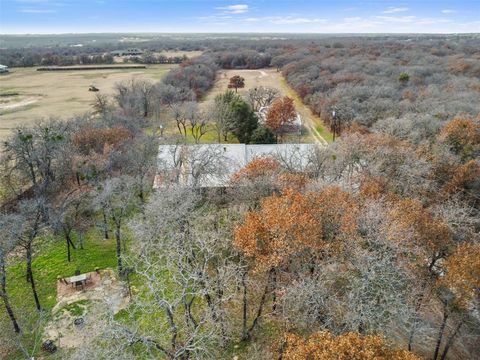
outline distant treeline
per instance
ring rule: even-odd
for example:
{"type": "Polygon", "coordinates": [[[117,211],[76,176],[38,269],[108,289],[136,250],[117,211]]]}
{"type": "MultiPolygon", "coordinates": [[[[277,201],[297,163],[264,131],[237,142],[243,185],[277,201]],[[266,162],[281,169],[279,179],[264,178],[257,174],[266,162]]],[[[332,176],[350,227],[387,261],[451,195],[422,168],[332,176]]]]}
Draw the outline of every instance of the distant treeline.
{"type": "Polygon", "coordinates": [[[125,57],[123,61],[126,63],[154,64],[179,64],[189,59],[185,54],[182,56],[168,56],[161,54],[156,54],[148,52],[138,56],[131,56],[125,57]]]}
{"type": "MultiPolygon", "coordinates": [[[[91,40],[89,44],[82,44],[80,38],[78,43],[72,41],[72,45],[64,46],[44,46],[6,47],[0,46],[0,64],[12,67],[49,66],[56,65],[60,66],[75,65],[98,64],[109,64],[114,62],[114,58],[111,52],[118,50],[123,50],[134,47],[139,48],[145,52],[142,56],[131,57],[125,61],[129,62],[135,62],[149,64],[153,64],[180,63],[184,60],[184,56],[167,56],[155,53],[170,51],[203,51],[205,48],[196,43],[173,42],[159,43],[118,43],[114,42],[110,43],[101,43],[92,45],[91,40]]],[[[5,41],[0,35],[0,44],[4,45],[5,41]]],[[[18,45],[19,41],[12,43],[18,45]]]]}
{"type": "Polygon", "coordinates": [[[215,53],[215,59],[217,63],[221,68],[226,69],[256,69],[268,67],[271,65],[272,56],[274,56],[281,53],[281,50],[271,49],[265,52],[255,51],[257,50],[244,49],[246,50],[230,51],[221,51],[215,53]]]}
{"type": "Polygon", "coordinates": [[[4,50],[0,52],[0,63],[12,67],[52,66],[86,65],[95,64],[114,64],[114,57],[109,54],[96,55],[80,54],[71,54],[67,51],[51,51],[45,52],[39,49],[15,49],[13,50],[4,50]]]}
{"type": "MultiPolygon", "coordinates": [[[[19,50],[15,51],[6,51],[6,54],[0,53],[0,63],[12,67],[52,66],[88,65],[101,64],[114,64],[114,58],[111,54],[93,55],[84,54],[80,55],[64,55],[51,52],[43,53],[31,52],[31,50],[19,50]]],[[[162,54],[156,54],[148,52],[138,56],[132,56],[124,57],[123,62],[126,63],[153,64],[179,64],[188,59],[187,55],[179,56],[166,56],[162,54]]]]}
{"type": "MultiPolygon", "coordinates": [[[[161,63],[182,63],[181,67],[166,76],[164,82],[194,93],[197,98],[213,85],[216,68],[233,69],[256,69],[273,66],[283,73],[289,83],[314,112],[338,131],[353,124],[371,127],[379,121],[381,125],[389,119],[404,120],[388,123],[400,123],[421,114],[426,120],[425,131],[441,122],[463,113],[477,116],[480,111],[479,95],[480,63],[480,37],[476,35],[382,35],[360,36],[290,35],[214,35],[139,35],[131,42],[125,41],[125,36],[104,34],[105,41],[93,44],[96,35],[61,38],[63,42],[85,41],[82,47],[69,46],[12,48],[8,47],[0,52],[0,63],[10,66],[108,64],[113,62],[112,55],[102,55],[114,50],[136,47],[146,52],[140,56],[125,58],[126,62],[150,64],[161,63]],[[203,57],[190,60],[180,57],[170,58],[155,54],[166,50],[185,51],[204,51],[203,57]],[[105,39],[116,39],[108,43],[105,39]]],[[[41,38],[44,43],[49,38],[41,38]]]]}
{"type": "Polygon", "coordinates": [[[201,97],[213,86],[215,79],[218,67],[213,57],[209,55],[203,55],[183,62],[179,68],[169,71],[162,79],[162,83],[174,87],[178,93],[183,93],[186,101],[191,95],[188,94],[193,93],[197,100],[201,97]]]}

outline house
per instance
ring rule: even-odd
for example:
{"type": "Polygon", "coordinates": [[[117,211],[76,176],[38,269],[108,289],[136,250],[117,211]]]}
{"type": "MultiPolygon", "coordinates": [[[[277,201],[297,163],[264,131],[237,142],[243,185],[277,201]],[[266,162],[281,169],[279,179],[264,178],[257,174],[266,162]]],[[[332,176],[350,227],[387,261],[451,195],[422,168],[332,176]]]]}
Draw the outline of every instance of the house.
{"type": "Polygon", "coordinates": [[[0,73],[5,73],[9,72],[9,68],[8,67],[4,65],[0,65],[0,73]]]}
{"type": "Polygon", "coordinates": [[[143,51],[137,48],[131,48],[129,49],[112,51],[110,54],[113,56],[135,56],[142,55],[143,53],[143,51]]]}
{"type": "Polygon", "coordinates": [[[174,184],[204,188],[215,188],[229,186],[232,175],[245,166],[254,159],[262,157],[274,157],[286,167],[296,171],[305,171],[314,162],[316,151],[316,144],[283,144],[261,145],[231,144],[206,144],[204,145],[160,145],[157,162],[158,169],[154,184],[155,188],[165,187],[174,184]]]}

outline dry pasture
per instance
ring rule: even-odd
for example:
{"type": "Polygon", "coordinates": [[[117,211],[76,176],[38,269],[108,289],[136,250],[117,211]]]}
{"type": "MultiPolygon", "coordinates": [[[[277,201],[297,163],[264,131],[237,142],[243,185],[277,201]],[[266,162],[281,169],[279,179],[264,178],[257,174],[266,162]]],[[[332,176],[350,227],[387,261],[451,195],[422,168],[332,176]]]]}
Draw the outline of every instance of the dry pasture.
{"type": "Polygon", "coordinates": [[[276,88],[280,91],[282,95],[286,95],[286,90],[282,83],[283,77],[280,72],[278,72],[274,69],[261,69],[257,70],[219,70],[217,73],[217,79],[213,88],[206,96],[203,103],[208,104],[214,100],[215,96],[226,91],[230,77],[237,75],[242,76],[245,80],[245,88],[237,90],[240,95],[245,95],[249,89],[255,88],[260,86],[276,88]]]}
{"type": "Polygon", "coordinates": [[[67,118],[82,114],[90,110],[96,92],[89,91],[89,85],[94,85],[104,94],[112,94],[116,83],[134,78],[157,81],[168,71],[178,65],[163,64],[161,65],[148,65],[146,69],[79,70],[73,71],[56,71],[48,72],[36,71],[36,68],[13,68],[10,73],[0,76],[0,139],[4,139],[12,128],[21,125],[30,125],[44,118],[54,117],[67,118]]]}

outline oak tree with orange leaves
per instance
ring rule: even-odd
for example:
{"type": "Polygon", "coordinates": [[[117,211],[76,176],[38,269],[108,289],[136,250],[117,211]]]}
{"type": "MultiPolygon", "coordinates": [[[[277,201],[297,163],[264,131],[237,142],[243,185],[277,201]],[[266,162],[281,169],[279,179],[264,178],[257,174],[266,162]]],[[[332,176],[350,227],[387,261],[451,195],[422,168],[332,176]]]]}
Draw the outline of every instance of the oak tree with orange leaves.
{"type": "Polygon", "coordinates": [[[447,293],[440,293],[441,300],[443,304],[443,316],[436,343],[433,359],[445,359],[458,334],[466,319],[467,312],[476,308],[475,303],[478,307],[480,300],[480,244],[473,244],[465,243],[458,246],[455,251],[445,262],[445,275],[441,277],[437,280],[437,285],[440,290],[447,290],[447,293]],[[445,342],[444,349],[440,357],[440,350],[442,342],[447,326],[447,322],[455,314],[459,314],[460,316],[445,342]]]}
{"type": "Polygon", "coordinates": [[[480,120],[469,118],[455,118],[444,126],[440,134],[440,139],[450,146],[450,148],[464,160],[471,158],[480,148],[480,120]]]}
{"type": "MultiPolygon", "coordinates": [[[[132,132],[126,128],[121,126],[109,128],[99,128],[89,127],[83,128],[76,132],[72,137],[72,141],[75,151],[73,159],[73,170],[76,182],[79,189],[84,183],[97,185],[109,175],[113,175],[115,170],[110,161],[110,157],[111,153],[118,149],[125,143],[132,140],[134,136],[132,132]]],[[[104,239],[110,238],[109,232],[109,228],[106,210],[102,209],[104,239]]]]}
{"type": "Polygon", "coordinates": [[[231,177],[231,181],[234,186],[230,190],[234,195],[237,200],[244,201],[254,207],[258,205],[261,198],[272,195],[273,192],[280,191],[287,188],[301,191],[310,181],[309,174],[302,172],[288,172],[277,159],[273,157],[260,157],[254,159],[238,171],[231,177]]]}
{"type": "Polygon", "coordinates": [[[396,243],[409,250],[409,253],[416,256],[414,263],[430,270],[434,270],[439,260],[445,257],[446,251],[452,242],[452,235],[448,226],[440,220],[436,219],[427,211],[419,200],[406,198],[401,200],[394,204],[388,215],[389,222],[387,231],[389,239],[394,243],[396,243]]]}
{"type": "Polygon", "coordinates": [[[248,204],[252,207],[258,206],[260,199],[264,197],[269,196],[276,190],[276,180],[282,171],[280,163],[274,157],[260,157],[254,159],[234,174],[231,176],[232,187],[228,190],[236,200],[244,202],[248,204]]]}
{"type": "Polygon", "coordinates": [[[337,187],[328,187],[319,192],[312,192],[304,194],[287,188],[279,195],[275,195],[262,199],[260,211],[246,212],[244,223],[237,227],[235,234],[235,245],[248,257],[255,258],[255,267],[259,270],[271,269],[283,265],[291,255],[306,248],[313,250],[325,250],[337,248],[339,242],[349,237],[355,233],[355,216],[357,206],[352,196],[337,187]]]}
{"type": "Polygon", "coordinates": [[[264,177],[270,178],[276,174],[277,174],[280,169],[280,165],[278,161],[274,158],[270,157],[260,157],[254,159],[241,169],[232,176],[232,181],[235,183],[240,182],[245,180],[249,181],[253,181],[259,179],[266,178],[264,177]]]}
{"type": "Polygon", "coordinates": [[[269,108],[266,117],[265,121],[265,125],[275,134],[277,141],[279,135],[281,139],[293,124],[297,115],[293,99],[287,96],[280,98],[276,99],[269,108]]]}
{"type": "Polygon", "coordinates": [[[363,336],[358,333],[352,332],[336,336],[327,331],[321,331],[313,334],[306,339],[300,336],[293,334],[286,334],[283,346],[282,360],[329,360],[331,359],[344,360],[420,360],[420,358],[412,353],[405,350],[395,349],[383,338],[377,335],[371,335],[363,336]]]}
{"type": "Polygon", "coordinates": [[[281,189],[289,188],[293,189],[297,191],[302,191],[309,184],[311,180],[309,174],[302,172],[291,173],[287,172],[281,174],[277,177],[276,182],[281,189]]]}
{"type": "Polygon", "coordinates": [[[234,88],[236,93],[238,90],[238,88],[244,88],[245,86],[245,79],[242,77],[238,75],[232,76],[229,80],[228,88],[230,89],[234,88]]]}
{"type": "Polygon", "coordinates": [[[84,155],[89,155],[93,153],[104,154],[107,148],[111,147],[115,148],[125,141],[133,138],[133,134],[126,128],[118,126],[119,127],[105,128],[83,128],[73,135],[73,142],[78,152],[84,155]]]}
{"type": "Polygon", "coordinates": [[[480,191],[480,185],[478,181],[480,177],[480,162],[477,160],[471,160],[466,163],[458,166],[454,169],[454,173],[450,180],[443,189],[446,194],[450,196],[459,196],[474,206],[480,202],[478,195],[480,191]]]}
{"type": "Polygon", "coordinates": [[[413,199],[402,199],[394,204],[392,208],[387,215],[388,222],[387,229],[387,237],[394,246],[398,246],[399,254],[403,254],[406,258],[405,264],[410,267],[412,272],[418,272],[423,273],[423,280],[420,284],[420,290],[414,305],[413,324],[410,330],[408,345],[408,350],[412,349],[419,320],[419,313],[426,299],[426,296],[430,291],[434,285],[434,280],[440,270],[438,265],[440,260],[445,258],[449,247],[452,245],[452,233],[448,226],[440,220],[436,219],[425,209],[420,201],[413,199]]]}
{"type": "Polygon", "coordinates": [[[326,254],[337,252],[341,247],[341,242],[355,233],[355,225],[356,203],[350,195],[337,187],[328,187],[317,193],[312,192],[304,194],[291,189],[284,189],[280,195],[273,195],[262,200],[260,206],[260,210],[246,213],[244,223],[236,228],[234,244],[246,257],[252,259],[255,272],[266,274],[267,282],[260,300],[254,321],[248,330],[244,329],[244,338],[248,338],[260,319],[269,292],[273,294],[273,310],[276,306],[276,299],[277,277],[279,270],[295,271],[303,271],[310,274],[313,270],[312,264],[320,261],[326,254]]]}
{"type": "MultiPolygon", "coordinates": [[[[266,284],[262,294],[251,326],[247,329],[246,313],[244,310],[244,318],[243,339],[249,339],[263,313],[263,309],[270,293],[275,291],[277,271],[281,265],[285,265],[287,260],[298,250],[300,244],[319,238],[319,224],[308,197],[290,190],[286,190],[280,195],[275,195],[265,198],[261,202],[261,207],[259,211],[246,213],[244,223],[235,229],[235,246],[248,258],[253,259],[255,272],[267,275],[266,284]]],[[[245,290],[243,304],[247,303],[245,290]]],[[[273,300],[275,308],[275,297],[273,300]]]]}

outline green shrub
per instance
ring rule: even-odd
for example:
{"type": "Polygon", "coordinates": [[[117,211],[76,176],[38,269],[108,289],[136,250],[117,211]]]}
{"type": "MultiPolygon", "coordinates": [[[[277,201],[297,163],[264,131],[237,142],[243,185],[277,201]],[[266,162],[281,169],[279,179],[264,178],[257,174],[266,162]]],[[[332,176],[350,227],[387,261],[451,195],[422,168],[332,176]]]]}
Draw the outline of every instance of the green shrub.
{"type": "Polygon", "coordinates": [[[399,80],[401,83],[405,83],[409,81],[410,77],[408,73],[402,72],[399,76],[399,80]]]}

